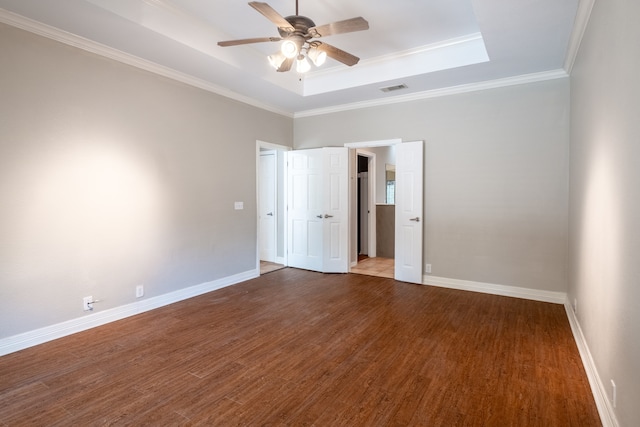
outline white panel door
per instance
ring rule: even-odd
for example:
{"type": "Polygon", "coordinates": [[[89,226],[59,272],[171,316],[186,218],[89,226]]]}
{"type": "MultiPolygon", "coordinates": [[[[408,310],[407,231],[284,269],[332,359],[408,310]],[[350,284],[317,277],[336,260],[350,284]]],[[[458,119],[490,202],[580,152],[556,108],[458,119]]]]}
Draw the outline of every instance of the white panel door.
{"type": "Polygon", "coordinates": [[[323,272],[335,272],[346,273],[348,269],[348,220],[349,216],[348,201],[348,149],[342,147],[292,151],[287,153],[288,163],[288,266],[323,272]]]}
{"type": "Polygon", "coordinates": [[[259,203],[260,247],[260,260],[275,262],[276,254],[276,187],[277,183],[276,166],[276,156],[274,152],[260,155],[259,203]]]}
{"type": "Polygon", "coordinates": [[[422,284],[423,204],[423,141],[396,144],[396,197],[395,244],[395,279],[401,281],[422,284]]]}
{"type": "Polygon", "coordinates": [[[349,218],[348,177],[348,149],[344,147],[336,148],[328,147],[323,149],[323,223],[323,272],[330,273],[348,273],[349,261],[348,251],[349,239],[348,222],[349,218]]]}
{"type": "Polygon", "coordinates": [[[321,149],[291,151],[287,153],[288,165],[288,266],[318,271],[323,271],[323,223],[324,219],[322,189],[323,161],[323,153],[321,149]]]}

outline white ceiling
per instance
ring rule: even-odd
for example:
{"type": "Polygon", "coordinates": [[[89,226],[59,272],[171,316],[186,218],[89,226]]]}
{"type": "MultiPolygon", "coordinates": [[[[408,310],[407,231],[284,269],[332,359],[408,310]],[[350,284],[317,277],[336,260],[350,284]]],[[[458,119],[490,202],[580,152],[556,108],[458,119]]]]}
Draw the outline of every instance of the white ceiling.
{"type": "MultiPolygon", "coordinates": [[[[278,43],[264,43],[223,48],[216,45],[219,40],[278,36],[276,26],[242,0],[0,0],[0,20],[96,52],[176,78],[216,92],[285,114],[302,115],[342,108],[370,105],[423,96],[448,90],[499,81],[517,81],[527,75],[540,79],[562,76],[579,0],[299,0],[299,13],[310,18],[318,25],[360,16],[369,22],[370,30],[326,37],[321,40],[362,58],[356,66],[349,67],[332,60],[302,76],[293,71],[279,74],[269,66],[265,57],[278,49],[278,43]],[[404,83],[408,89],[385,93],[380,88],[404,83]]],[[[266,0],[282,16],[295,15],[295,0],[266,0]]]]}

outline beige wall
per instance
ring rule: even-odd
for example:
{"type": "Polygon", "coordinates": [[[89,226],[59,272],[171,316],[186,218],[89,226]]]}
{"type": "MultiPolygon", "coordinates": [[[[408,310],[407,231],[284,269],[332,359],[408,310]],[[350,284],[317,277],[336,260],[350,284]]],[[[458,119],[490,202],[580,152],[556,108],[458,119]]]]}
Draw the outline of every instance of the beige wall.
{"type": "Polygon", "coordinates": [[[552,291],[567,292],[569,89],[568,78],[550,81],[338,113],[296,119],[294,125],[295,148],[306,148],[355,142],[401,138],[406,141],[425,140],[424,217],[424,262],[432,264],[433,276],[552,291]]]}
{"type": "Polygon", "coordinates": [[[638,53],[640,3],[628,1],[596,2],[571,77],[571,140],[570,277],[569,298],[572,303],[577,300],[577,316],[608,398],[612,393],[611,378],[617,384],[617,406],[615,410],[620,426],[636,426],[640,419],[640,287],[640,82],[638,75],[640,60],[638,53]]]}
{"type": "Polygon", "coordinates": [[[376,205],[376,256],[386,258],[395,258],[395,205],[376,205]]]}
{"type": "Polygon", "coordinates": [[[100,310],[135,302],[135,285],[144,284],[146,298],[255,269],[256,263],[256,139],[286,145],[292,145],[292,120],[118,63],[5,25],[0,26],[0,201],[0,338],[83,316],[81,297],[91,295],[102,300],[100,310]],[[234,201],[243,201],[245,210],[234,211],[234,201]]]}
{"type": "Polygon", "coordinates": [[[395,156],[395,148],[392,146],[384,146],[382,147],[372,147],[364,149],[369,152],[375,153],[376,157],[375,190],[376,191],[375,200],[376,204],[386,204],[386,172],[385,167],[387,164],[394,165],[396,161],[395,156]]]}

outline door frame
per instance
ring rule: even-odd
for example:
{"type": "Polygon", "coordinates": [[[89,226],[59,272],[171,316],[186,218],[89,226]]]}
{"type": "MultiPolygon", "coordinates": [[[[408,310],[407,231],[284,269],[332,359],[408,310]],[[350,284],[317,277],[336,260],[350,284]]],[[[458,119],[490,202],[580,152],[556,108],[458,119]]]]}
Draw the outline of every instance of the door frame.
{"type": "MultiPolygon", "coordinates": [[[[377,238],[376,229],[376,154],[365,150],[366,149],[355,149],[356,161],[358,156],[362,156],[368,158],[368,186],[367,190],[368,194],[368,204],[367,208],[369,212],[368,223],[367,247],[368,257],[376,257],[377,238]]],[[[356,164],[356,178],[357,176],[357,162],[356,164]]],[[[353,238],[353,231],[349,236],[353,238]]],[[[355,232],[357,236],[357,226],[355,232]]],[[[355,246],[357,252],[357,243],[355,246]]]]}
{"type": "Polygon", "coordinates": [[[260,271],[260,239],[259,200],[260,196],[259,192],[260,178],[260,156],[261,150],[275,150],[277,155],[276,162],[277,182],[282,179],[282,193],[276,183],[277,200],[276,201],[278,218],[276,222],[276,262],[287,266],[287,245],[286,206],[287,188],[286,165],[285,161],[280,166],[277,158],[285,152],[291,151],[292,147],[272,143],[260,140],[256,140],[255,162],[256,180],[256,189],[255,193],[256,199],[256,245],[255,249],[256,259],[256,269],[258,276],[260,271]],[[283,249],[282,258],[278,254],[278,242],[283,242],[283,249]],[[281,228],[282,232],[278,234],[278,222],[284,221],[284,226],[281,228]],[[279,201],[281,197],[285,197],[281,212],[281,207],[279,201]]]}
{"type": "MultiPolygon", "coordinates": [[[[277,231],[280,214],[278,207],[278,201],[279,193],[283,192],[278,190],[278,153],[276,150],[268,149],[260,149],[260,165],[263,165],[262,158],[268,156],[273,158],[269,161],[273,161],[273,182],[271,183],[273,186],[273,197],[271,201],[273,205],[272,220],[273,218],[273,238],[269,250],[272,251],[272,259],[264,259],[268,261],[276,262],[278,246],[278,238],[277,231]]],[[[259,247],[263,248],[263,242],[260,242],[263,232],[262,227],[264,223],[260,220],[263,213],[265,211],[261,205],[263,199],[261,192],[264,183],[260,181],[264,178],[264,171],[258,166],[258,185],[257,189],[258,193],[257,214],[259,222],[258,235],[259,247]]],[[[263,256],[262,249],[259,254],[261,260],[263,260],[262,254],[263,256]]]]}
{"type": "MultiPolygon", "coordinates": [[[[396,145],[402,145],[402,139],[393,139],[391,140],[368,141],[352,143],[345,143],[344,146],[350,148],[350,153],[353,152],[354,158],[357,158],[356,149],[371,147],[391,146],[396,145]]],[[[414,283],[424,283],[424,272],[422,268],[422,264],[424,261],[424,246],[422,246],[421,254],[419,262],[420,276],[420,281],[414,283]]],[[[350,205],[353,209],[353,204],[357,195],[357,191],[353,191],[355,185],[353,182],[349,189],[350,205]]],[[[354,162],[352,162],[351,167],[355,170],[350,171],[351,180],[354,181],[354,174],[357,173],[357,169],[354,169],[354,162]]],[[[421,169],[422,180],[424,180],[424,161],[422,158],[422,171],[421,169]]],[[[351,266],[357,265],[357,253],[355,259],[352,258],[351,266]]],[[[424,234],[420,235],[421,244],[424,245],[424,234]]],[[[397,232],[394,240],[397,249],[398,236],[397,232]]],[[[409,142],[420,142],[423,146],[424,151],[424,141],[406,141],[409,142]]],[[[397,269],[394,273],[394,277],[397,278],[397,269]]],[[[353,221],[349,224],[353,229],[353,221]]],[[[350,235],[353,236],[353,230],[351,230],[350,235]]],[[[422,228],[422,233],[424,233],[424,228],[422,228]]],[[[424,209],[422,205],[422,214],[424,209]]],[[[396,228],[397,226],[397,217],[396,219],[396,228]]],[[[419,220],[423,220],[425,218],[420,218],[419,220]]],[[[354,253],[352,249],[350,253],[354,253]]],[[[422,193],[422,200],[424,196],[422,193]]]]}
{"type": "MultiPolygon", "coordinates": [[[[379,140],[356,142],[344,143],[344,147],[349,148],[350,156],[353,155],[354,161],[357,161],[357,155],[366,153],[366,148],[382,147],[398,145],[402,143],[402,139],[397,138],[395,139],[379,140]]],[[[350,267],[357,265],[357,222],[353,223],[357,215],[352,215],[349,225],[350,229],[349,233],[351,246],[350,251],[350,267]]],[[[358,212],[354,208],[356,202],[357,192],[355,189],[357,182],[354,176],[357,176],[357,168],[352,161],[350,170],[351,184],[349,190],[349,204],[353,212],[358,212]]],[[[375,186],[374,192],[370,199],[370,203],[373,202],[373,210],[375,213],[375,186]]],[[[370,234],[369,244],[375,243],[376,238],[372,243],[370,234]]],[[[375,175],[369,181],[375,181],[375,175]]],[[[376,220],[374,212],[374,216],[369,218],[376,220]]]]}

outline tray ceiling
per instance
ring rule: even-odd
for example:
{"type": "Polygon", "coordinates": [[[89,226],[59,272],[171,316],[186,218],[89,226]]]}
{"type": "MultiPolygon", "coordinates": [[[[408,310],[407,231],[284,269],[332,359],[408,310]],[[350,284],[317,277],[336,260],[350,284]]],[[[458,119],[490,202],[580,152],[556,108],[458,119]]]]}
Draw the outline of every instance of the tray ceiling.
{"type": "MultiPolygon", "coordinates": [[[[562,76],[579,0],[529,0],[525,1],[491,0],[398,0],[391,2],[359,0],[299,0],[299,13],[312,19],[319,25],[360,16],[369,22],[370,30],[326,37],[322,40],[362,58],[353,68],[329,59],[326,64],[303,75],[294,72],[278,73],[269,66],[266,56],[279,49],[276,42],[221,48],[217,41],[242,38],[279,36],[275,26],[243,1],[224,0],[0,0],[0,20],[45,35],[247,102],[285,114],[301,115],[353,106],[371,105],[444,92],[449,90],[532,76],[541,79],[562,76]],[[401,85],[401,90],[385,91],[380,89],[401,85]]],[[[268,4],[284,16],[295,14],[295,0],[268,0],[268,4]]]]}

